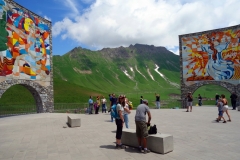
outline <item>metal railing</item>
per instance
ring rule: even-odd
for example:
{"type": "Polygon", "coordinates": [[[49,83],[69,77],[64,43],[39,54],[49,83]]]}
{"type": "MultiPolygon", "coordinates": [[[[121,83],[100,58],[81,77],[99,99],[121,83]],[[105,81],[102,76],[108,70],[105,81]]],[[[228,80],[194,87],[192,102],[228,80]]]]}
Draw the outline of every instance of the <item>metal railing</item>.
{"type": "MultiPolygon", "coordinates": [[[[0,104],[0,117],[11,116],[15,115],[30,114],[37,113],[37,109],[36,105],[33,104],[9,105],[0,104]]],[[[75,113],[79,114],[84,113],[86,112],[86,108],[88,108],[88,103],[55,103],[54,105],[54,109],[53,113],[75,113]]],[[[162,100],[161,103],[161,109],[170,108],[182,108],[180,100],[172,99],[174,100],[162,100]]],[[[203,105],[214,105],[216,101],[212,100],[204,100],[202,101],[203,105]]],[[[152,103],[148,105],[151,108],[156,108],[155,103],[152,103]]],[[[194,106],[196,106],[198,104],[198,100],[195,100],[194,98],[193,105],[194,106]]],[[[135,104],[133,108],[134,110],[139,105],[137,104],[135,104]]],[[[108,109],[107,110],[109,109],[109,104],[107,104],[108,109]]]]}
{"type": "Polygon", "coordinates": [[[17,115],[28,114],[32,114],[37,113],[37,109],[36,105],[28,104],[15,105],[11,105],[1,104],[0,107],[0,117],[9,116],[17,115]]]}

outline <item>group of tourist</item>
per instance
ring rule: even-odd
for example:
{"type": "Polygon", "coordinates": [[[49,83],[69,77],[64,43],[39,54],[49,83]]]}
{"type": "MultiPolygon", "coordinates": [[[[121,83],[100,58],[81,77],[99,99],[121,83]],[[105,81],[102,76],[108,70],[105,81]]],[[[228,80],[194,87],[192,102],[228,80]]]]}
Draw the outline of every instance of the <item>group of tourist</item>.
{"type": "MultiPolygon", "coordinates": [[[[125,147],[121,142],[122,132],[124,124],[125,123],[126,128],[129,128],[129,120],[128,115],[131,113],[129,105],[129,101],[125,95],[121,95],[117,97],[114,93],[109,95],[110,106],[108,112],[112,113],[111,106],[116,105],[116,111],[118,115],[115,119],[116,129],[117,127],[116,134],[116,148],[119,149],[125,148],[125,147]]],[[[139,145],[139,151],[145,153],[149,153],[150,151],[147,147],[148,127],[146,126],[150,125],[151,118],[151,114],[148,105],[148,101],[141,96],[140,97],[140,103],[138,107],[136,108],[135,121],[136,129],[136,133],[139,145]],[[148,119],[146,122],[146,113],[148,115],[148,119]]],[[[230,115],[228,111],[228,102],[224,94],[223,93],[220,97],[217,93],[216,96],[216,104],[218,108],[218,116],[216,120],[218,122],[222,120],[220,119],[223,119],[223,123],[230,122],[232,121],[230,115]],[[228,118],[227,122],[223,115],[222,114],[226,113],[228,117],[228,118]]],[[[107,101],[106,99],[103,95],[101,100],[99,96],[97,96],[95,104],[93,101],[91,96],[90,95],[89,104],[89,114],[92,114],[92,110],[94,107],[95,111],[95,114],[98,114],[98,110],[102,104],[102,113],[106,113],[107,107],[106,105],[107,101]]],[[[187,111],[185,112],[192,112],[192,107],[193,97],[191,92],[189,92],[186,97],[187,105],[187,111]]],[[[233,107],[233,109],[236,109],[236,105],[237,95],[234,93],[230,96],[233,107]]],[[[156,108],[160,110],[160,96],[159,94],[155,94],[156,98],[156,108]]],[[[198,96],[198,103],[200,107],[202,104],[202,98],[200,94],[198,96]]],[[[111,117],[111,120],[113,123],[114,119],[110,113],[111,117]]]]}
{"type": "MultiPolygon", "coordinates": [[[[216,104],[218,108],[218,118],[216,120],[217,122],[221,121],[222,118],[224,120],[223,123],[230,122],[232,121],[230,117],[230,115],[228,111],[229,107],[228,106],[228,102],[224,94],[221,95],[221,96],[216,93],[215,100],[216,98],[216,104]],[[226,113],[228,117],[228,118],[227,122],[223,116],[224,113],[226,113]]],[[[193,97],[191,92],[188,92],[188,95],[186,96],[187,104],[187,111],[185,112],[192,112],[192,107],[193,97]]],[[[234,93],[232,93],[231,96],[230,96],[233,109],[231,110],[236,110],[236,103],[238,96],[234,93]]],[[[201,107],[202,103],[202,98],[200,94],[198,96],[198,101],[199,101],[198,103],[201,107]]]]}
{"type": "Polygon", "coordinates": [[[99,95],[98,97],[97,95],[95,103],[93,99],[91,95],[88,101],[88,105],[89,105],[87,109],[86,107],[86,113],[93,114],[93,109],[95,112],[95,114],[99,114],[99,109],[102,105],[102,113],[105,112],[106,114],[107,106],[107,101],[105,97],[103,95],[101,100],[99,95]]]}
{"type": "MultiPolygon", "coordinates": [[[[139,145],[139,151],[145,153],[145,154],[150,152],[150,151],[147,147],[148,127],[146,126],[150,125],[151,117],[150,110],[148,106],[148,101],[141,96],[140,101],[140,105],[137,107],[136,112],[135,119],[136,129],[136,133],[139,145]],[[148,114],[148,121],[146,121],[146,114],[148,114]]],[[[116,134],[116,148],[119,149],[125,148],[125,147],[121,142],[122,132],[124,124],[125,123],[126,128],[129,128],[129,121],[128,114],[130,114],[131,113],[129,105],[130,105],[130,101],[128,99],[125,95],[121,95],[118,97],[113,93],[114,94],[109,94],[109,96],[110,106],[117,105],[116,106],[116,110],[118,115],[115,119],[115,123],[117,127],[116,134]]],[[[101,104],[102,104],[102,112],[106,112],[106,106],[107,100],[103,96],[101,100],[99,96],[96,97],[96,101],[94,102],[92,97],[91,95],[88,102],[89,104],[88,113],[93,115],[92,111],[93,109],[95,110],[95,114],[97,114],[101,104]],[[95,104],[97,105],[95,108],[95,104]]],[[[160,97],[158,94],[154,94],[156,95],[156,108],[160,108],[160,97]]],[[[111,107],[109,107],[108,113],[112,113],[111,107]]],[[[113,123],[114,119],[111,115],[111,120],[113,123]]]]}
{"type": "MultiPolygon", "coordinates": [[[[139,105],[136,110],[135,120],[136,128],[136,133],[138,141],[139,147],[139,151],[145,153],[145,154],[150,152],[149,148],[148,150],[147,147],[147,142],[148,132],[147,125],[150,125],[151,117],[150,111],[148,105],[148,101],[143,99],[141,101],[142,104],[139,105]],[[148,115],[148,121],[146,121],[146,112],[148,115]]],[[[116,124],[117,128],[116,135],[116,148],[118,149],[122,149],[126,147],[121,143],[121,139],[122,135],[123,124],[126,123],[125,119],[125,115],[126,111],[129,115],[130,111],[126,106],[126,100],[125,96],[121,95],[120,95],[118,99],[117,110],[119,117],[116,118],[116,124]]],[[[128,120],[127,118],[127,122],[128,124],[128,120]]],[[[128,128],[127,125],[126,128],[128,128]]]]}
{"type": "Polygon", "coordinates": [[[226,99],[224,94],[222,94],[220,99],[220,96],[217,103],[218,111],[218,119],[217,117],[216,122],[218,122],[222,119],[224,120],[223,123],[226,123],[226,121],[224,117],[223,116],[224,113],[226,113],[229,119],[227,120],[230,122],[231,122],[230,113],[229,115],[228,108],[228,103],[227,99],[226,99]]]}
{"type": "MultiPolygon", "coordinates": [[[[236,110],[236,104],[238,96],[237,96],[235,92],[233,92],[230,96],[232,106],[232,110],[236,110]]],[[[215,100],[216,100],[216,104],[217,104],[220,97],[218,93],[216,93],[215,100]]]]}

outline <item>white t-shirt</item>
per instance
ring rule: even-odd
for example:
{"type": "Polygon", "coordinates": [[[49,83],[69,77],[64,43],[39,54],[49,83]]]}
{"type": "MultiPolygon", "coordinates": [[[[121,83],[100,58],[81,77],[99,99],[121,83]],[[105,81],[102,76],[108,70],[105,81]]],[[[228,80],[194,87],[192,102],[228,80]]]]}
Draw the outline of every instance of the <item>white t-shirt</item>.
{"type": "MultiPolygon", "coordinates": [[[[122,117],[124,114],[124,109],[121,104],[117,104],[117,113],[119,114],[119,110],[123,111],[122,112],[122,117]]],[[[121,116],[119,116],[119,117],[120,117],[121,116]]]]}
{"type": "Polygon", "coordinates": [[[102,100],[102,104],[105,104],[106,103],[106,99],[104,97],[102,100]]]}

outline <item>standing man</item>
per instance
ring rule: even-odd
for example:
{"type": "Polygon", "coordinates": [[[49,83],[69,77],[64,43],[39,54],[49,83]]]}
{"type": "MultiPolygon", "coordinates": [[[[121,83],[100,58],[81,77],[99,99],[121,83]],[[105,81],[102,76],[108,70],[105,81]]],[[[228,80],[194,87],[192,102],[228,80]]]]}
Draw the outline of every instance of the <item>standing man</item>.
{"type": "Polygon", "coordinates": [[[136,133],[138,140],[140,153],[141,152],[143,151],[141,150],[144,149],[144,152],[145,154],[150,152],[151,151],[147,149],[147,140],[148,134],[147,125],[150,125],[151,118],[151,114],[148,106],[148,102],[147,100],[143,100],[143,104],[141,104],[137,107],[136,112],[135,119],[136,129],[136,133]],[[146,123],[146,112],[148,115],[148,120],[146,123]],[[143,148],[142,147],[142,143],[143,144],[143,148]]]}
{"type": "MultiPolygon", "coordinates": [[[[113,105],[117,105],[117,100],[118,100],[115,96],[114,92],[112,95],[112,96],[110,104],[111,104],[110,107],[110,111],[111,109],[111,108],[113,105]]],[[[110,113],[111,118],[111,122],[113,122],[114,121],[112,116],[111,115],[110,113]]]]}
{"type": "Polygon", "coordinates": [[[112,101],[112,94],[109,94],[109,100],[110,104],[109,111],[107,112],[111,112],[112,103],[111,105],[112,101]]]}
{"type": "Polygon", "coordinates": [[[88,102],[89,104],[89,109],[88,110],[89,114],[92,114],[93,104],[92,96],[91,95],[88,102]]]}
{"type": "Polygon", "coordinates": [[[189,108],[190,108],[190,112],[192,112],[192,106],[193,98],[191,92],[188,92],[188,94],[186,98],[187,100],[187,111],[185,112],[189,112],[189,108]]]}
{"type": "Polygon", "coordinates": [[[200,94],[198,94],[198,102],[199,100],[198,105],[201,106],[202,104],[202,98],[200,94]]]}
{"type": "Polygon", "coordinates": [[[236,110],[236,103],[238,96],[234,93],[236,92],[233,92],[230,97],[231,99],[231,103],[233,108],[232,109],[232,110],[236,110]]]}
{"type": "Polygon", "coordinates": [[[106,114],[106,103],[107,101],[105,97],[103,95],[102,97],[102,101],[101,99],[102,105],[102,113],[105,112],[106,114]]]}
{"type": "Polygon", "coordinates": [[[143,96],[141,96],[140,99],[140,104],[144,103],[143,102],[143,96]]]}
{"type": "Polygon", "coordinates": [[[216,103],[215,102],[216,106],[220,97],[217,92],[215,97],[216,103]]]}
{"type": "Polygon", "coordinates": [[[160,95],[155,93],[156,99],[156,109],[160,109],[160,95]]]}

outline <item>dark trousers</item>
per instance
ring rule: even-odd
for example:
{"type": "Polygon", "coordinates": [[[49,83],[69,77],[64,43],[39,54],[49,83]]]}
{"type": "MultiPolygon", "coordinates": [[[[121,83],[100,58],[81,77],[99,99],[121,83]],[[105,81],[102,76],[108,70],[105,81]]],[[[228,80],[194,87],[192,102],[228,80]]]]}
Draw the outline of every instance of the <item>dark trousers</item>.
{"type": "Polygon", "coordinates": [[[116,139],[121,139],[123,126],[122,121],[121,119],[115,119],[115,120],[117,127],[116,135],[116,139]]]}
{"type": "Polygon", "coordinates": [[[236,109],[236,101],[231,101],[233,109],[236,109]]]}
{"type": "Polygon", "coordinates": [[[98,114],[99,109],[99,105],[97,108],[96,106],[95,114],[98,114]]]}
{"type": "Polygon", "coordinates": [[[198,105],[201,106],[202,104],[202,100],[199,100],[198,105]]]}

